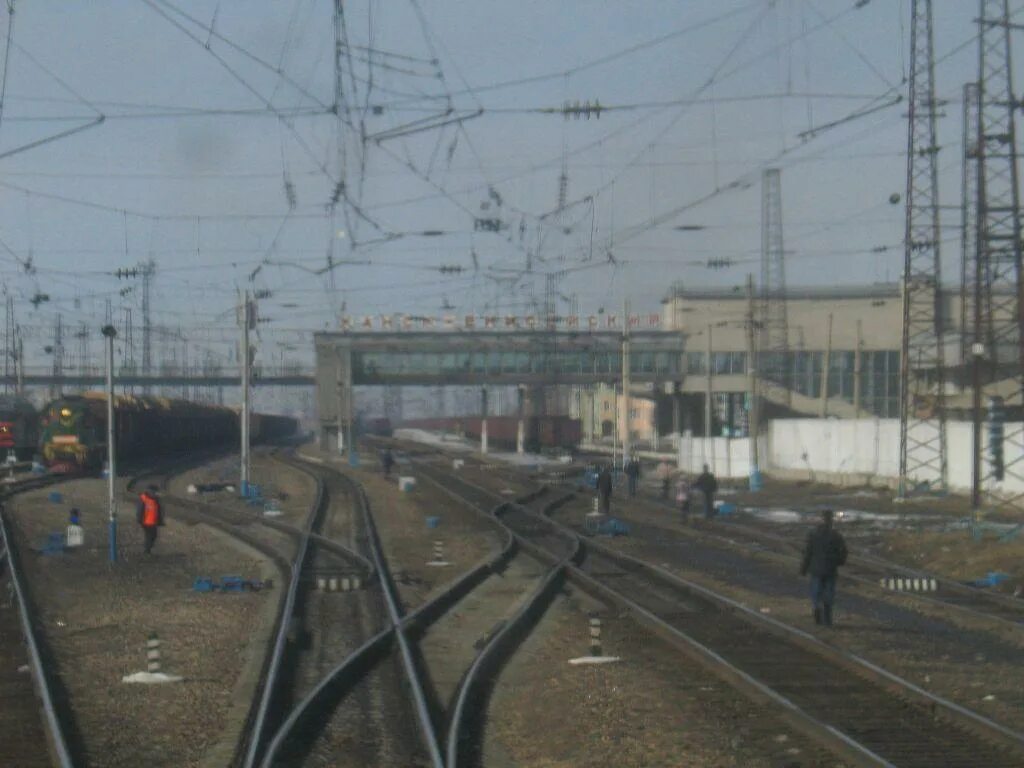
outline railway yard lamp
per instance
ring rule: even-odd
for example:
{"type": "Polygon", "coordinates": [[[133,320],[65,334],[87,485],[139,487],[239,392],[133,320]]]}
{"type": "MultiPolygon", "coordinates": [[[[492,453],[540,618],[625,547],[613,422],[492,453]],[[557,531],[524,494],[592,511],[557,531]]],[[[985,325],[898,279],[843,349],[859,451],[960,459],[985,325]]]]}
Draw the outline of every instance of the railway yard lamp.
{"type": "Polygon", "coordinates": [[[116,453],[114,420],[115,416],[114,405],[114,340],[117,334],[115,327],[109,324],[102,327],[102,333],[107,342],[106,355],[107,422],[108,504],[109,518],[109,559],[112,563],[117,561],[117,516],[115,491],[116,473],[116,453]]]}

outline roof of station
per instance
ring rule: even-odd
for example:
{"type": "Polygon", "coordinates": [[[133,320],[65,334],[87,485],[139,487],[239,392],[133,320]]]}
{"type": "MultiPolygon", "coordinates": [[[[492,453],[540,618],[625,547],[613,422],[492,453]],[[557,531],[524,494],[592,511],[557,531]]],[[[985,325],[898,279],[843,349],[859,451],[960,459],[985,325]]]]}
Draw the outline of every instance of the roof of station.
{"type": "MultiPolygon", "coordinates": [[[[786,289],[786,300],[824,300],[900,298],[900,283],[875,283],[858,285],[790,286],[786,289]]],[[[662,303],[666,303],[674,299],[713,300],[746,300],[746,287],[741,285],[708,287],[686,285],[680,281],[672,285],[662,303]]],[[[945,291],[954,292],[951,287],[945,291]]]]}

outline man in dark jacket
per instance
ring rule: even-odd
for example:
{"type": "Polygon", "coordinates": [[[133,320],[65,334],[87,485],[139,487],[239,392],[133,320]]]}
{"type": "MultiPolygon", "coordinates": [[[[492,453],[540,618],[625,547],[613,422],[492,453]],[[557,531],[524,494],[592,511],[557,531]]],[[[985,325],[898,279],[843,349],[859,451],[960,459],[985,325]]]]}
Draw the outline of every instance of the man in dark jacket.
{"type": "Polygon", "coordinates": [[[635,498],[637,492],[638,482],[640,475],[640,464],[635,455],[627,461],[624,468],[628,483],[628,494],[630,498],[635,498]]]}
{"type": "Polygon", "coordinates": [[[711,473],[707,464],[704,464],[702,474],[698,476],[693,486],[703,494],[705,517],[709,519],[713,518],[715,513],[714,504],[714,496],[718,489],[718,485],[715,476],[711,473]]]}
{"type": "Polygon", "coordinates": [[[390,448],[384,448],[380,458],[383,471],[385,477],[390,477],[390,473],[393,466],[394,466],[395,460],[391,451],[390,448]]]}
{"type": "Polygon", "coordinates": [[[815,624],[832,625],[832,612],[835,594],[838,567],[846,563],[847,557],[847,549],[844,539],[833,527],[833,510],[827,509],[822,512],[823,522],[808,535],[800,569],[800,575],[810,574],[810,586],[815,624]]]}
{"type": "Polygon", "coordinates": [[[157,538],[158,527],[163,525],[163,516],[162,507],[157,496],[157,486],[151,485],[140,494],[136,508],[137,521],[142,526],[144,535],[144,554],[150,554],[157,538]]]}
{"type": "Polygon", "coordinates": [[[598,475],[596,483],[596,488],[600,502],[600,513],[605,514],[610,514],[610,501],[613,484],[611,470],[607,465],[602,467],[598,475]]]}

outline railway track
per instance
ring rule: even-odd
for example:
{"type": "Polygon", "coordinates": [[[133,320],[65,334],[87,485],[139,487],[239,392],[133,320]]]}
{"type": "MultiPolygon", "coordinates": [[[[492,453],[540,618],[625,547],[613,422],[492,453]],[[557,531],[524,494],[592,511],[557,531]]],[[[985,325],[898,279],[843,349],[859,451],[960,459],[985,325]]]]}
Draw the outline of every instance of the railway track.
{"type": "MultiPolygon", "coordinates": [[[[349,497],[351,489],[334,477],[324,477],[306,464],[280,452],[272,452],[270,459],[309,475],[316,484],[316,495],[300,526],[248,510],[210,504],[191,497],[169,496],[176,518],[214,526],[269,556],[287,577],[278,615],[246,726],[239,740],[232,765],[249,767],[263,764],[264,756],[295,703],[320,678],[323,669],[364,636],[378,631],[382,618],[374,607],[379,572],[364,552],[368,552],[367,534],[354,518],[359,501],[349,497]]],[[[163,487],[181,467],[171,471],[155,475],[163,487]]],[[[133,484],[153,474],[135,477],[133,484]]]]}
{"type": "Polygon", "coordinates": [[[65,720],[55,704],[54,683],[44,662],[44,653],[35,628],[34,612],[26,594],[17,554],[10,545],[11,537],[6,521],[0,510],[0,585],[10,601],[0,611],[0,721],[0,756],[5,764],[25,767],[58,765],[62,768],[71,768],[74,764],[65,731],[65,720]]]}
{"type": "MultiPolygon", "coordinates": [[[[954,580],[939,577],[872,555],[856,554],[851,556],[843,571],[843,578],[853,580],[878,589],[886,595],[895,594],[927,604],[944,606],[965,614],[995,621],[1019,629],[1024,629],[1024,600],[964,585],[954,580]],[[936,591],[899,590],[895,592],[884,587],[883,581],[893,577],[902,577],[908,579],[935,579],[936,591]]],[[[694,518],[690,523],[694,529],[729,546],[741,546],[753,551],[770,552],[774,557],[783,558],[792,564],[798,564],[801,554],[800,544],[795,542],[792,536],[785,537],[752,525],[731,521],[717,521],[711,524],[694,518]]],[[[678,512],[671,504],[645,495],[641,500],[658,508],[678,512]]]]}
{"type": "Polygon", "coordinates": [[[3,511],[2,501],[15,494],[60,483],[65,479],[59,476],[39,475],[16,479],[0,486],[0,600],[5,600],[0,615],[0,740],[0,754],[5,764],[30,767],[58,765],[67,768],[74,766],[73,753],[67,731],[68,715],[60,706],[55,683],[47,668],[45,646],[36,629],[35,609],[28,597],[18,555],[12,544],[13,538],[3,511]]]}
{"type": "MultiPolygon", "coordinates": [[[[293,461],[296,465],[313,474],[335,494],[344,490],[355,506],[356,525],[350,534],[360,545],[376,576],[371,610],[379,624],[358,648],[320,675],[302,697],[292,701],[268,731],[262,746],[245,766],[291,766],[329,759],[330,755],[323,753],[323,742],[340,707],[352,697],[362,697],[360,712],[362,726],[379,733],[367,739],[361,759],[369,764],[394,748],[395,739],[383,732],[397,724],[408,726],[411,719],[416,722],[418,734],[401,734],[420,743],[415,748],[405,745],[404,764],[443,766],[434,721],[428,705],[419,664],[403,625],[402,610],[380,543],[379,535],[365,494],[358,484],[331,468],[302,461],[293,461]],[[375,685],[366,685],[367,678],[375,674],[386,677],[375,685]],[[392,721],[375,708],[387,707],[392,721]]],[[[392,751],[387,759],[396,759],[392,751]]]]}
{"type": "MultiPolygon", "coordinates": [[[[465,597],[475,593],[491,577],[504,572],[515,558],[529,557],[538,567],[534,557],[520,553],[515,536],[502,520],[513,506],[478,496],[477,501],[486,504],[484,518],[502,533],[502,544],[496,552],[459,576],[435,597],[404,615],[396,597],[389,600],[391,625],[370,638],[328,674],[290,712],[265,752],[261,767],[303,765],[303,745],[318,732],[343,700],[358,694],[360,682],[394,655],[400,655],[414,702],[421,740],[425,748],[422,763],[437,767],[478,764],[482,724],[480,703],[486,700],[491,682],[510,650],[529,630],[562,584],[562,567],[540,568],[527,594],[518,599],[515,609],[494,628],[475,657],[447,704],[437,702],[420,641],[456,605],[464,606],[465,597]],[[438,750],[432,750],[428,729],[438,750]]],[[[369,506],[359,487],[354,486],[362,498],[376,567],[387,592],[395,594],[369,506]]],[[[325,467],[322,471],[342,476],[325,467]]]]}
{"type": "Polygon", "coordinates": [[[426,464],[418,464],[416,472],[453,497],[469,504],[499,527],[505,538],[501,556],[506,566],[516,554],[520,545],[529,550],[531,559],[548,559],[548,552],[559,552],[548,569],[537,576],[532,587],[512,613],[495,628],[469,667],[452,700],[447,720],[446,745],[446,764],[448,768],[465,768],[482,764],[487,704],[498,674],[545,612],[564,583],[566,564],[579,555],[579,540],[566,534],[546,519],[552,505],[548,504],[532,516],[522,505],[536,504],[543,494],[532,494],[510,503],[499,500],[495,507],[494,494],[454,476],[446,475],[437,468],[426,464]],[[518,534],[522,528],[528,528],[536,539],[546,543],[546,548],[518,534]]]}
{"type": "MultiPolygon", "coordinates": [[[[679,647],[755,697],[774,704],[789,723],[857,765],[910,766],[1016,766],[1024,763],[1024,735],[933,695],[860,658],[831,648],[809,635],[762,616],[717,593],[678,578],[654,566],[588,541],[573,562],[565,564],[569,579],[597,595],[615,601],[679,647]]],[[[522,537],[530,537],[539,550],[547,549],[551,563],[564,557],[564,543],[535,521],[520,528],[522,537]]],[[[443,481],[459,493],[468,484],[448,476],[443,481]]],[[[477,487],[466,496],[482,500],[491,492],[477,487]]],[[[569,529],[550,521],[567,535],[576,536],[569,529]]]]}

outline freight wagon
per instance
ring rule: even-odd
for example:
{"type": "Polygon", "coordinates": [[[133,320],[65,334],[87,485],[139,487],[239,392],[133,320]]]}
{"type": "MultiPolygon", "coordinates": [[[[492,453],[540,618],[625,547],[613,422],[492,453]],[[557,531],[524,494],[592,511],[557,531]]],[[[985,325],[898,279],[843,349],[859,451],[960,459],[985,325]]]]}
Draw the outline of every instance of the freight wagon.
{"type": "Polygon", "coordinates": [[[30,460],[39,446],[39,414],[29,401],[23,398],[14,396],[0,396],[0,461],[12,454],[19,460],[30,460]]]}
{"type": "MultiPolygon", "coordinates": [[[[153,455],[168,452],[225,445],[239,439],[239,414],[235,409],[158,397],[115,396],[115,438],[119,457],[153,455]]],[[[44,464],[55,472],[77,472],[98,470],[107,456],[107,402],[105,393],[91,392],[83,395],[63,397],[50,403],[42,412],[40,450],[44,464]]],[[[286,417],[254,414],[251,421],[253,442],[284,437],[295,432],[296,420],[286,417]]]]}

